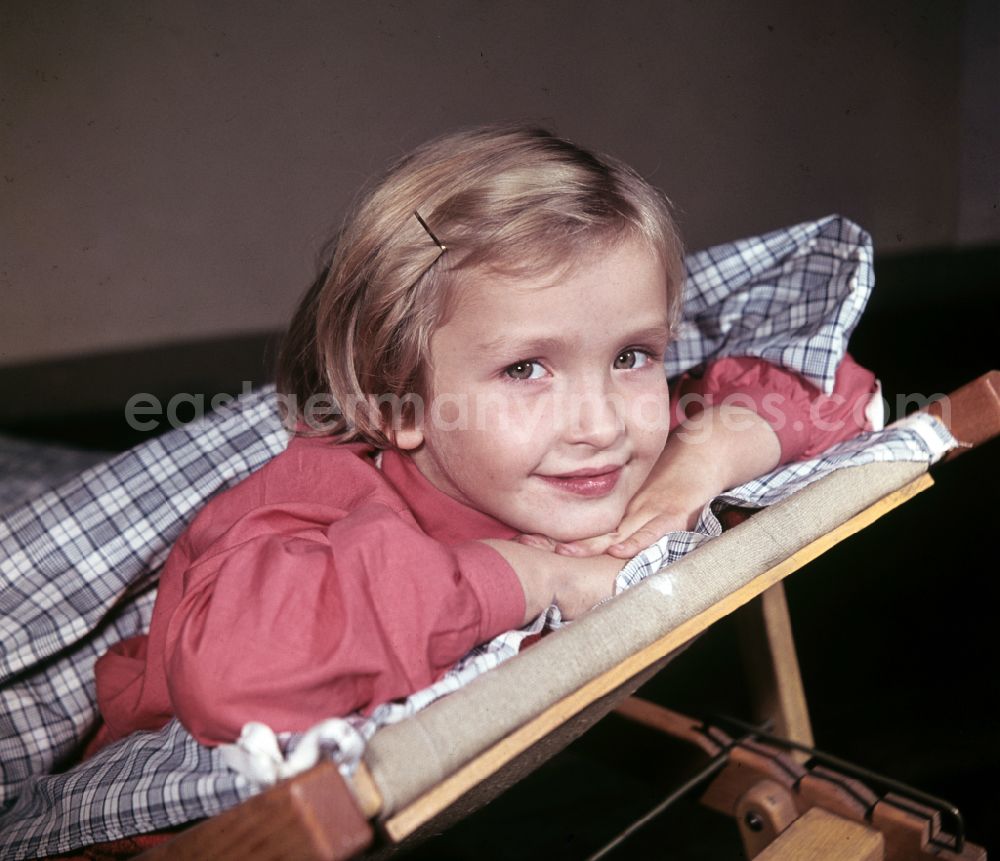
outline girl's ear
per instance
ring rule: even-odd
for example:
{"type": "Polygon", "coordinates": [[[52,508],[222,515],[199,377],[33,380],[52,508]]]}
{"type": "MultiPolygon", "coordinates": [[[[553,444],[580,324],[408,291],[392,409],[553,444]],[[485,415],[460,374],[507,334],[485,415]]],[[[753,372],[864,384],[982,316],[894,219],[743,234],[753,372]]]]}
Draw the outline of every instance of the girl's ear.
{"type": "Polygon", "coordinates": [[[397,401],[390,400],[391,408],[381,412],[381,430],[392,446],[402,451],[413,451],[420,447],[424,441],[423,422],[423,401],[417,396],[406,395],[397,401]]]}
{"type": "Polygon", "coordinates": [[[424,438],[422,427],[418,422],[412,420],[404,423],[402,427],[394,428],[390,429],[388,433],[390,440],[395,447],[403,451],[414,451],[422,445],[424,438]]]}

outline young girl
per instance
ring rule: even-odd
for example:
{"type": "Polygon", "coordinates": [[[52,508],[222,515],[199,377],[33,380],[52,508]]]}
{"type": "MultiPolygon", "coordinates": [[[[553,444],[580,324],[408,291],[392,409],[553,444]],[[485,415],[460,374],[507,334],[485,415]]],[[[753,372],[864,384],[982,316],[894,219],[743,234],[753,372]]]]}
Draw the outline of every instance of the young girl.
{"type": "Polygon", "coordinates": [[[554,602],[570,620],[610,596],[624,560],[672,528],[681,528],[716,493],[864,429],[863,408],[873,390],[873,376],[845,359],[833,397],[822,397],[798,376],[750,359],[724,359],[675,385],[673,396],[697,405],[672,421],[698,418],[699,433],[668,433],[671,417],[662,360],[679,317],[683,269],[681,245],[665,198],[627,167],[540,130],[513,125],[460,132],[426,144],[394,166],[344,223],[328,272],[311,289],[294,317],[283,351],[278,384],[297,432],[284,453],[206,506],[174,548],[163,570],[149,634],[121,642],[97,663],[103,744],[137,729],[157,729],[175,714],[203,744],[232,741],[247,720],[263,721],[276,730],[302,730],[328,716],[366,710],[429,685],[475,645],[528,622],[554,602]],[[739,392],[743,406],[726,405],[726,395],[739,392]]]}

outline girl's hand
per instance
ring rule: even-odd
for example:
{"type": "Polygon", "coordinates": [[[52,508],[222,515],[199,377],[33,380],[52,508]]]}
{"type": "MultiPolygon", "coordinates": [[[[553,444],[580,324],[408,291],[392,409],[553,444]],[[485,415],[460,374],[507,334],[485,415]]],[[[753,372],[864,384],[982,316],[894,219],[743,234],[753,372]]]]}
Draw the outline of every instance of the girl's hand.
{"type": "Polygon", "coordinates": [[[622,560],[605,555],[600,555],[587,558],[570,558],[550,554],[552,558],[561,560],[564,564],[556,578],[554,602],[559,608],[563,619],[570,620],[577,618],[614,595],[614,589],[617,575],[623,566],[622,560]]]}
{"type": "Polygon", "coordinates": [[[499,552],[512,567],[521,583],[525,598],[525,625],[554,604],[558,606],[563,617],[568,620],[576,618],[614,594],[615,577],[622,566],[621,560],[606,555],[589,558],[572,558],[555,554],[549,550],[528,545],[523,542],[486,538],[484,542],[499,552]]]}
{"type": "Polygon", "coordinates": [[[631,558],[669,532],[693,529],[704,506],[721,492],[770,471],[778,465],[781,451],[777,435],[768,423],[751,410],[741,407],[722,406],[706,409],[696,418],[671,434],[662,454],[643,485],[627,506],[622,522],[614,532],[572,542],[555,544],[556,554],[581,557],[605,554],[622,559],[631,558]]]}
{"type": "Polygon", "coordinates": [[[693,530],[704,505],[716,494],[708,494],[703,500],[699,497],[687,506],[678,506],[679,500],[675,498],[658,500],[654,491],[649,496],[635,497],[618,529],[614,532],[569,543],[557,544],[554,549],[557,554],[576,556],[590,556],[603,553],[625,560],[632,558],[670,532],[693,530]]]}

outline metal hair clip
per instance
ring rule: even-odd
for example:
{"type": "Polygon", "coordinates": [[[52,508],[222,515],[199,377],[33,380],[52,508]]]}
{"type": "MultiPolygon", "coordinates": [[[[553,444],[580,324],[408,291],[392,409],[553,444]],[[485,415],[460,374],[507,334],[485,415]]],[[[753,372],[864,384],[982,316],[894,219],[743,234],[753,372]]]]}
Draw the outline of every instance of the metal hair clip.
{"type": "Polygon", "coordinates": [[[433,261],[427,266],[420,277],[423,277],[438,261],[447,249],[447,246],[440,241],[431,230],[426,222],[416,210],[414,210],[414,215],[420,224],[432,240],[440,249],[440,251],[433,261]]]}
{"type": "Polygon", "coordinates": [[[415,210],[413,214],[435,244],[440,248],[442,253],[447,250],[445,245],[436,237],[418,211],[415,210]]]}

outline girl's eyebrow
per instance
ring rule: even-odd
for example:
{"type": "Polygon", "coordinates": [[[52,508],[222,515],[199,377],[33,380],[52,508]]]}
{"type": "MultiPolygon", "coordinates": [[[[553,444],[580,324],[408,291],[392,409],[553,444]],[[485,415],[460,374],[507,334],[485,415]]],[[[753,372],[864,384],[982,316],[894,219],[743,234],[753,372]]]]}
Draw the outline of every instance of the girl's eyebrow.
{"type": "Polygon", "coordinates": [[[565,336],[544,336],[536,338],[512,338],[504,336],[500,336],[477,346],[477,352],[494,357],[527,357],[555,352],[566,345],[571,339],[565,336]]]}
{"type": "Polygon", "coordinates": [[[640,345],[644,343],[657,345],[660,344],[666,345],[671,340],[673,336],[671,327],[664,321],[633,331],[630,336],[626,341],[640,345]]]}
{"type": "MultiPolygon", "coordinates": [[[[476,351],[488,356],[526,358],[531,356],[552,354],[576,340],[569,334],[564,335],[517,338],[501,335],[477,345],[476,351]]],[[[654,345],[666,345],[671,338],[671,330],[667,323],[662,322],[627,331],[624,337],[620,338],[621,346],[649,344],[654,345]]]]}

